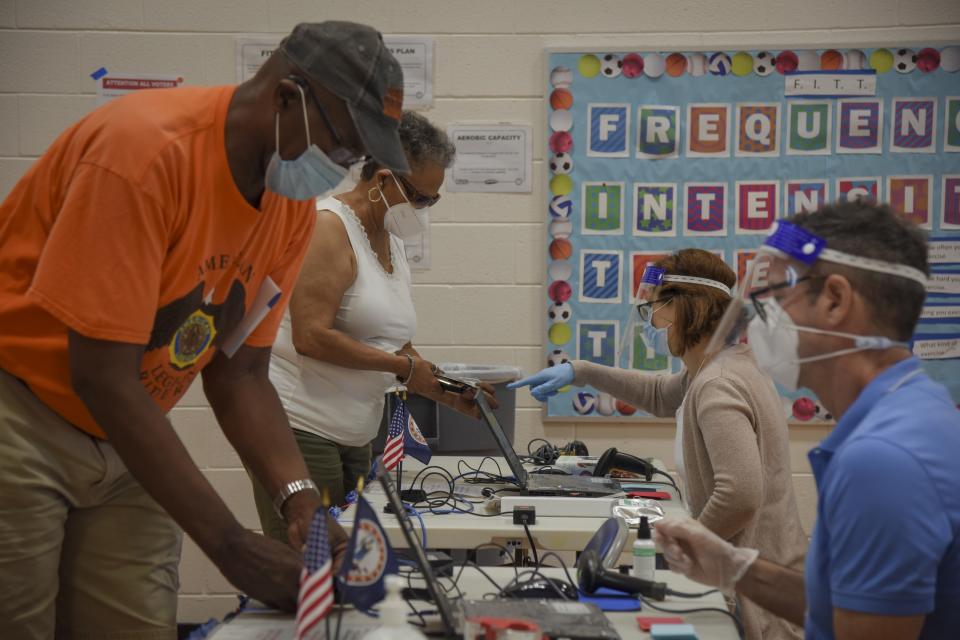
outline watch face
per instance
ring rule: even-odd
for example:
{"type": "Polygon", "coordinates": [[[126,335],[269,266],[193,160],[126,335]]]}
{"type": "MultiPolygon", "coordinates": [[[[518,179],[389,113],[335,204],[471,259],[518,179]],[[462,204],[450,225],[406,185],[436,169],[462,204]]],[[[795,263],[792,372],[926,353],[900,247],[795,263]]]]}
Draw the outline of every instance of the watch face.
{"type": "Polygon", "coordinates": [[[357,530],[355,549],[350,570],[346,577],[347,583],[351,586],[366,586],[377,582],[383,574],[386,565],[387,557],[386,542],[379,527],[369,519],[361,519],[355,526],[357,530]]]}

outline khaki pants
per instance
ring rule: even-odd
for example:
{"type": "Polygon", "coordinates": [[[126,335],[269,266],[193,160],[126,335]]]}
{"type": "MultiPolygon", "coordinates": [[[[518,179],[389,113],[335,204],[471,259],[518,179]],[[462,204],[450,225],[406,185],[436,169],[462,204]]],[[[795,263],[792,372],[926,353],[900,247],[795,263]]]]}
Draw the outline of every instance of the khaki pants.
{"type": "Polygon", "coordinates": [[[111,445],[76,429],[44,405],[22,382],[0,369],[0,634],[5,640],[65,638],[111,640],[176,638],[176,616],[181,530],[131,476],[111,445]]]}
{"type": "MultiPolygon", "coordinates": [[[[347,493],[355,488],[359,479],[365,477],[369,471],[371,462],[371,448],[370,444],[360,447],[343,446],[319,436],[294,429],[293,433],[306,464],[311,478],[321,490],[326,488],[329,493],[332,504],[342,504],[347,493]]],[[[273,506],[273,497],[269,496],[258,480],[247,470],[251,479],[256,506],[264,534],[287,544],[287,525],[276,513],[273,506]]]]}

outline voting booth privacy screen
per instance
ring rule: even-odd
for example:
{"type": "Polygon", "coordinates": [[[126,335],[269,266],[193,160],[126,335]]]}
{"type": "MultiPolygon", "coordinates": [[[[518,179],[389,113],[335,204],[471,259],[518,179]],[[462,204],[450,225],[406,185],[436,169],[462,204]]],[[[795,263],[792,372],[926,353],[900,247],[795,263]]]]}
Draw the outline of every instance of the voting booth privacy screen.
{"type": "MultiPolygon", "coordinates": [[[[680,359],[656,353],[629,321],[643,267],[681,248],[696,247],[717,253],[742,279],[755,252],[777,219],[835,201],[866,197],[890,204],[929,232],[933,278],[913,347],[928,371],[960,401],[960,77],[960,46],[919,46],[906,48],[715,52],[547,52],[546,98],[548,197],[545,366],[575,358],[657,374],[681,370],[680,359]]],[[[546,418],[643,419],[650,416],[593,389],[569,387],[548,400],[546,418]]],[[[810,391],[782,392],[785,416],[796,421],[831,419],[810,391]]]]}

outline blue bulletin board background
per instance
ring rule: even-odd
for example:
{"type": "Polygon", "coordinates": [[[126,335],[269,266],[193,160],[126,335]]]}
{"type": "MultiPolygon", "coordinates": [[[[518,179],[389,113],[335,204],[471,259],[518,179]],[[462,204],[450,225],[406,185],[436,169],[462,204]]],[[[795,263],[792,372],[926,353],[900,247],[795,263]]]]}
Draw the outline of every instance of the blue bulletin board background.
{"type": "MultiPolygon", "coordinates": [[[[632,308],[632,293],[645,263],[686,246],[716,251],[741,277],[752,251],[761,244],[772,222],[811,202],[827,202],[850,196],[849,187],[864,186],[927,228],[937,249],[932,267],[938,274],[915,339],[929,373],[949,386],[955,400],[960,401],[960,71],[960,48],[919,45],[908,50],[848,49],[783,52],[632,52],[549,52],[545,88],[548,129],[548,307],[545,346],[547,365],[574,358],[653,372],[680,371],[680,359],[654,356],[638,332],[616,360],[632,308]],[[800,71],[845,68],[851,77],[876,77],[875,96],[786,98],[784,74],[772,69],[778,59],[786,72],[799,59],[800,71]],[[753,133],[763,133],[763,120],[772,123],[770,140],[758,142],[738,137],[741,107],[743,116],[760,113],[751,123],[753,133]],[[856,141],[873,133],[869,102],[880,101],[879,147],[863,152],[856,141]],[[722,120],[708,120],[716,104],[728,106],[726,135],[713,136],[722,120]],[[712,157],[697,157],[694,151],[718,149],[725,137],[727,153],[712,157]],[[860,138],[851,138],[851,107],[868,109],[855,116],[860,138]],[[826,141],[815,135],[817,117],[828,124],[826,141]],[[674,123],[646,140],[647,128],[658,124],[674,123]],[[738,155],[741,138],[745,148],[768,155],[738,155]],[[637,157],[642,142],[646,151],[668,157],[637,157]],[[790,153],[791,140],[807,155],[790,153]],[[809,139],[796,135],[803,126],[809,139]],[[775,150],[763,145],[776,140],[775,150]],[[904,152],[890,150],[898,143],[904,152]]],[[[548,401],[545,418],[621,420],[650,417],[591,389],[570,387],[548,401]]],[[[791,420],[829,419],[808,390],[784,396],[784,411],[791,420]]]]}

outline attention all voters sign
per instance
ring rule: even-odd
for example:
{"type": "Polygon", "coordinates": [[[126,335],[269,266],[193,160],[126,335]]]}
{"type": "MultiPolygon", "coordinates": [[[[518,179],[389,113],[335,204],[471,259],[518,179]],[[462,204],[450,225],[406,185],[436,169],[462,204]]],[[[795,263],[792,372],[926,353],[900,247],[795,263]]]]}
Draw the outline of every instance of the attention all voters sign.
{"type": "MultiPolygon", "coordinates": [[[[717,253],[742,279],[755,252],[778,219],[831,202],[867,198],[889,204],[927,231],[931,240],[932,284],[912,348],[932,376],[946,384],[959,402],[960,398],[960,47],[920,45],[904,48],[743,51],[549,51],[545,88],[547,119],[548,238],[544,366],[575,358],[657,374],[681,370],[682,362],[668,355],[657,354],[628,323],[643,267],[681,248],[696,247],[717,253]]],[[[623,420],[650,416],[595,389],[570,387],[548,400],[546,418],[623,420]]],[[[785,415],[792,421],[831,419],[809,390],[782,394],[785,415]]]]}

